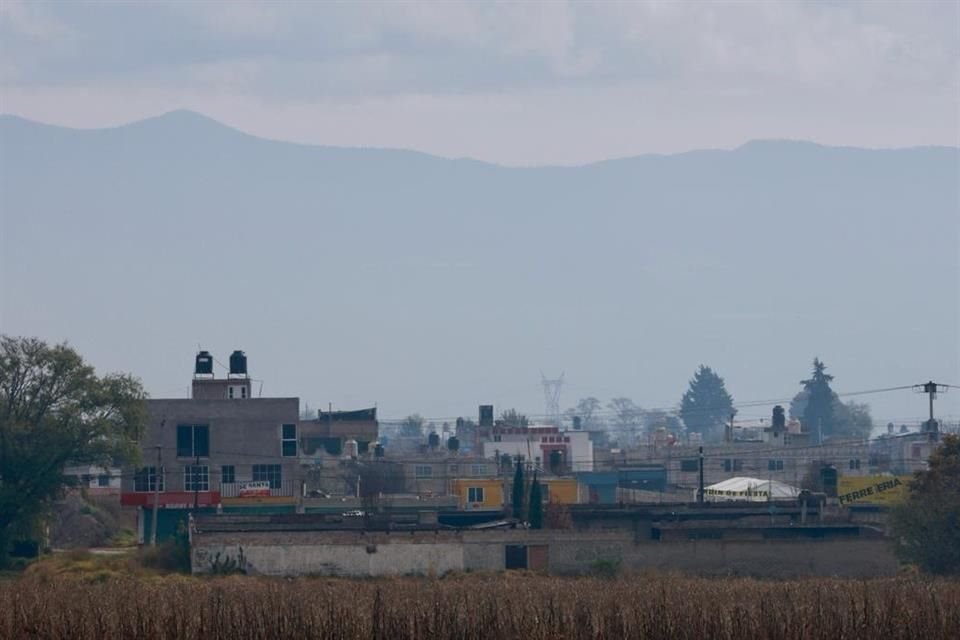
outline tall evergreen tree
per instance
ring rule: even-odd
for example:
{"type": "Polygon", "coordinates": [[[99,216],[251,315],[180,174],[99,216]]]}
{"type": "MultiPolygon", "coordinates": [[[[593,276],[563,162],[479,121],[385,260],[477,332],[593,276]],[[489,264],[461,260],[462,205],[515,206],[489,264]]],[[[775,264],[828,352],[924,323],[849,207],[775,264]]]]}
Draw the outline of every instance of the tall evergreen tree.
{"type": "Polygon", "coordinates": [[[528,520],[532,529],[542,529],[543,525],[543,515],[542,492],[541,486],[535,471],[531,486],[529,504],[529,515],[528,520]]]}
{"type": "Polygon", "coordinates": [[[724,426],[734,412],[733,399],[725,388],[724,380],[709,367],[701,365],[689,383],[689,388],[683,395],[681,402],[680,416],[689,431],[700,432],[706,440],[718,440],[722,438],[724,426]]]}
{"type": "Polygon", "coordinates": [[[524,520],[524,505],[525,483],[522,458],[517,457],[512,490],[512,495],[513,517],[520,520],[524,520]]]}
{"type": "Polygon", "coordinates": [[[801,417],[801,422],[806,430],[816,435],[826,437],[835,433],[834,405],[835,394],[829,385],[834,376],[825,373],[826,365],[816,357],[813,362],[813,370],[811,378],[801,381],[806,395],[806,402],[801,417]]]}

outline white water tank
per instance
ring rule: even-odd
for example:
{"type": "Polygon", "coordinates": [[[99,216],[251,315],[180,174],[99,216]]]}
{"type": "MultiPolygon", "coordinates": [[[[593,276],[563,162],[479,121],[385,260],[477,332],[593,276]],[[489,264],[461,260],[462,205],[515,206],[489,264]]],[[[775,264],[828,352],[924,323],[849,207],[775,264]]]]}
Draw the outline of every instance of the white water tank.
{"type": "Polygon", "coordinates": [[[350,439],[345,442],[344,447],[344,456],[348,458],[355,459],[359,456],[358,444],[355,439],[350,439]]]}

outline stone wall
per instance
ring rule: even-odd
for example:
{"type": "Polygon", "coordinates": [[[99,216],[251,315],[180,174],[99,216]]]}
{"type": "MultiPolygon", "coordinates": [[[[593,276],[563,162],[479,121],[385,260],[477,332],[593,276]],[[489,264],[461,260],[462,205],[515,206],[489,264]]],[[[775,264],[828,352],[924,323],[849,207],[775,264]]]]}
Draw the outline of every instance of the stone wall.
{"type": "Polygon", "coordinates": [[[677,542],[639,541],[624,533],[500,530],[469,532],[366,533],[348,532],[265,532],[194,533],[192,553],[194,573],[207,573],[215,556],[238,558],[242,549],[249,573],[269,575],[319,575],[366,576],[420,574],[439,575],[452,571],[504,571],[507,545],[545,548],[548,571],[557,575],[590,573],[596,571],[675,571],[695,575],[744,575],[766,577],[819,576],[867,577],[893,575],[899,569],[889,539],[727,541],[707,540],[677,542]]]}

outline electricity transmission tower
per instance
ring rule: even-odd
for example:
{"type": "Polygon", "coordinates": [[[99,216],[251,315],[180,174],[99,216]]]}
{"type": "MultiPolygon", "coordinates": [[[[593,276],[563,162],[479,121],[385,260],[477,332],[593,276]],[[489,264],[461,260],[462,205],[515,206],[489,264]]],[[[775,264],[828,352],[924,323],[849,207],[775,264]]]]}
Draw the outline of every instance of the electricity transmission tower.
{"type": "Polygon", "coordinates": [[[560,426],[560,394],[564,379],[564,373],[561,373],[560,377],[556,379],[547,379],[541,371],[541,376],[545,397],[545,414],[547,423],[559,428],[560,426]]]}

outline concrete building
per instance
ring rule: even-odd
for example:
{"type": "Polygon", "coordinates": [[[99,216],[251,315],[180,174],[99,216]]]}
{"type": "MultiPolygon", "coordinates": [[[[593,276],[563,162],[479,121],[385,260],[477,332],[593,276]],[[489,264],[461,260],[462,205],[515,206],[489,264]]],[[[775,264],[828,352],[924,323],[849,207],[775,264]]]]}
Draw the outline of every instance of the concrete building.
{"type": "Polygon", "coordinates": [[[593,445],[588,432],[576,430],[563,430],[551,425],[512,426],[497,424],[491,429],[489,438],[485,438],[481,444],[483,457],[492,458],[507,455],[512,458],[521,457],[533,463],[535,468],[543,469],[551,467],[551,454],[558,454],[562,472],[592,471],[594,467],[593,445]]]}
{"type": "Polygon", "coordinates": [[[363,410],[318,412],[317,418],[299,421],[299,433],[302,456],[307,457],[326,455],[337,457],[354,453],[347,450],[351,441],[356,443],[358,455],[365,454],[378,438],[377,408],[361,409],[363,410]]]}
{"type": "Polygon", "coordinates": [[[142,467],[125,472],[121,484],[121,503],[124,507],[139,508],[141,533],[146,536],[149,530],[155,491],[160,512],[158,523],[161,536],[172,533],[191,508],[212,509],[272,506],[285,506],[292,510],[299,491],[298,428],[299,398],[254,398],[246,367],[246,357],[239,351],[231,355],[230,372],[227,378],[215,378],[212,371],[212,356],[204,351],[197,355],[191,398],[147,400],[148,420],[141,442],[142,467]]]}
{"type": "Polygon", "coordinates": [[[104,467],[93,465],[75,465],[64,468],[64,475],[72,478],[78,488],[82,488],[90,495],[119,495],[121,490],[122,469],[118,467],[104,467]]]}

